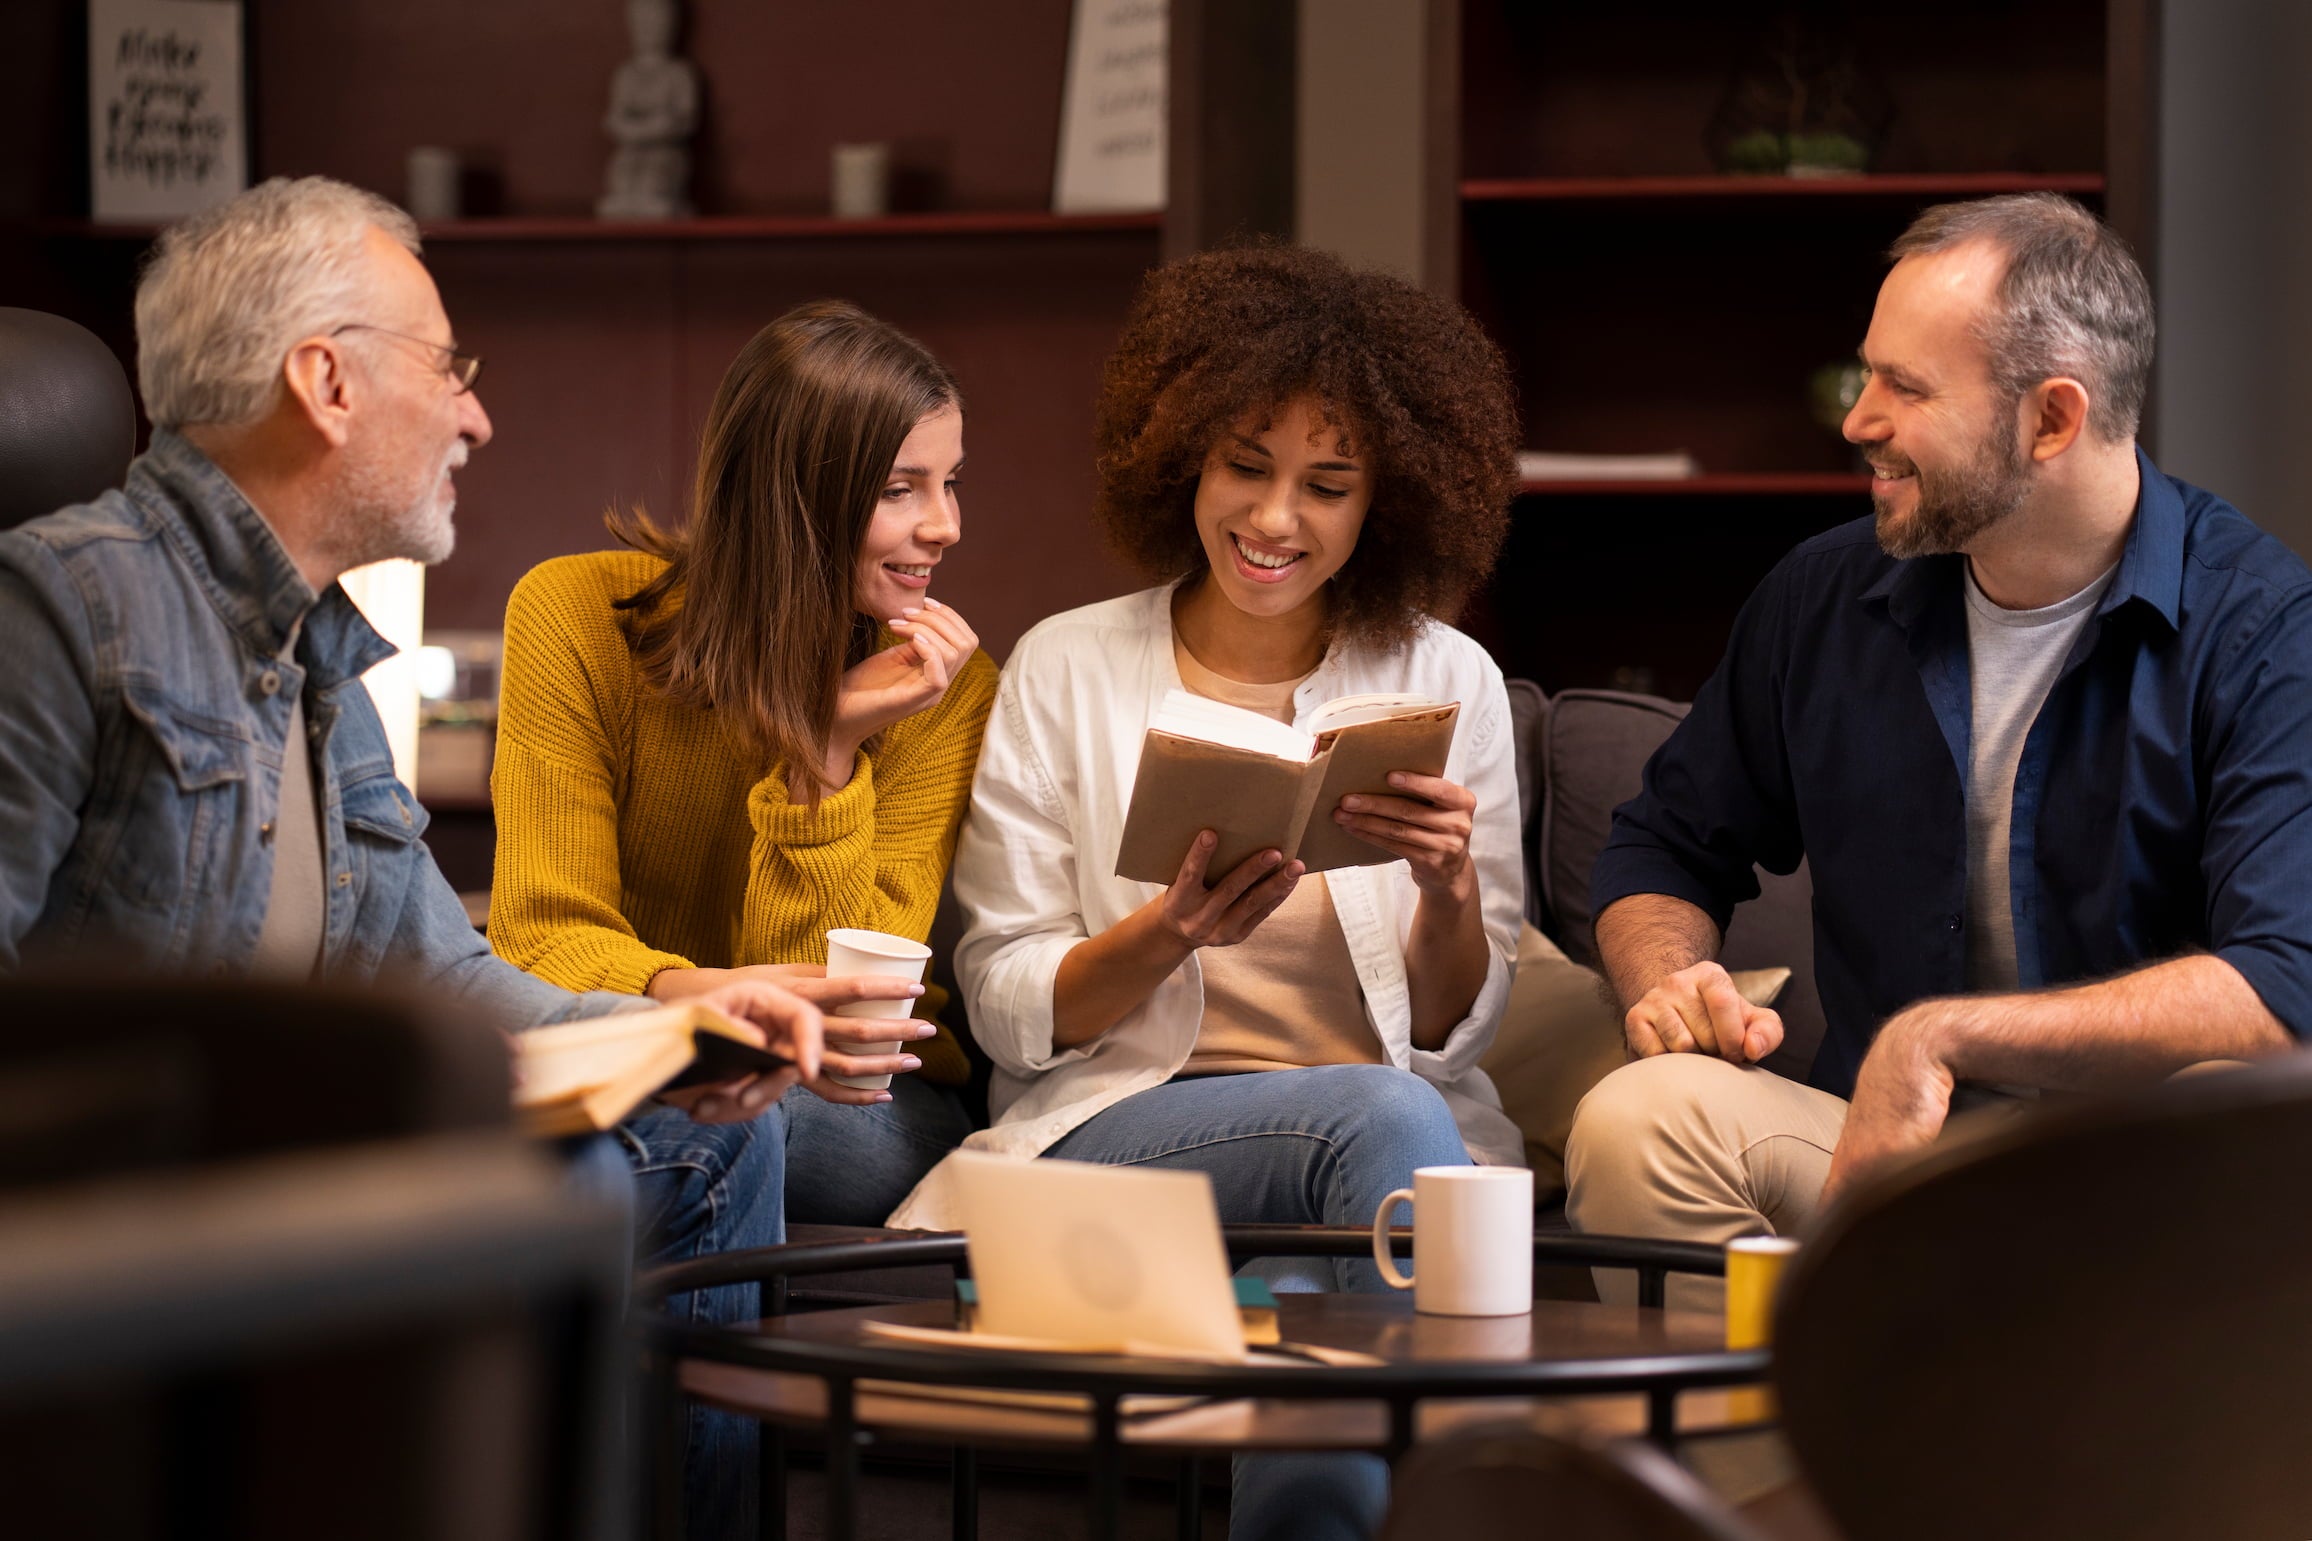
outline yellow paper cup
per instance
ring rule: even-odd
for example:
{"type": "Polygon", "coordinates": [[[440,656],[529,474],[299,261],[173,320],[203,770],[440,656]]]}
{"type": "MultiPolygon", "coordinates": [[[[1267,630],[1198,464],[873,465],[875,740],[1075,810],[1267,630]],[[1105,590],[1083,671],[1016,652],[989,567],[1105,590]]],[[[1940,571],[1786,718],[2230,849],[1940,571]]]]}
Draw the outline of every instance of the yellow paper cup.
{"type": "MultiPolygon", "coordinates": [[[[1730,1351],[1770,1345],[1775,1296],[1789,1259],[1799,1246],[1794,1238],[1752,1235],[1727,1243],[1725,1342],[1730,1351]]],[[[1729,1411],[1735,1422],[1767,1421],[1776,1415],[1771,1391],[1744,1387],[1729,1394],[1729,1411]]]]}

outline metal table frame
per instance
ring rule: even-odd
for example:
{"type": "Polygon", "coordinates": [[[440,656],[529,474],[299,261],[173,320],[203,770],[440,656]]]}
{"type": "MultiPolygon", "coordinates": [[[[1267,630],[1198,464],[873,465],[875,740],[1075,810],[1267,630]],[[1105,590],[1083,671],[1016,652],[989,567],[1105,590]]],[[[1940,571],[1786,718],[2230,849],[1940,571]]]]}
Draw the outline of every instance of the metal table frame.
{"type": "MultiPolygon", "coordinates": [[[[1092,1417],[1090,1508],[1092,1537],[1113,1541],[1120,1521],[1124,1464],[1120,1402],[1130,1394],[1381,1402],[1389,1412],[1388,1459],[1394,1460],[1413,1444],[1415,1409],[1427,1399],[1636,1394],[1647,1400],[1647,1437],[1664,1447],[1675,1443],[1675,1398],[1684,1390],[1758,1383],[1767,1377],[1767,1349],[1511,1363],[1403,1364],[1356,1368],[1205,1364],[1105,1357],[810,1343],[683,1321],[653,1310],[637,1313],[647,1346],[655,1524],[661,1536],[677,1535],[684,1398],[678,1379],[680,1362],[691,1359],[818,1377],[826,1386],[827,1536],[848,1541],[857,1533],[860,1430],[856,1386],[863,1379],[1077,1394],[1088,1399],[1092,1417]]],[[[957,1279],[968,1275],[965,1239],[958,1233],[783,1246],[719,1254],[652,1271],[636,1282],[637,1300],[654,1306],[670,1294],[747,1282],[764,1286],[763,1315],[787,1315],[790,1279],[909,1266],[947,1266],[957,1279]]],[[[1635,1238],[1550,1234],[1533,1238],[1536,1266],[1628,1267],[1639,1272],[1639,1306],[1661,1308],[1669,1272],[1723,1276],[1724,1252],[1708,1246],[1635,1238]]],[[[1360,1227],[1223,1226],[1233,1266],[1261,1257],[1355,1257],[1369,1254],[1371,1234],[1360,1227]]],[[[760,1447],[762,1535],[779,1541],[785,1536],[785,1437],[766,1421],[760,1447]]],[[[977,1454],[961,1441],[951,1448],[952,1513],[955,1541],[972,1541],[977,1531],[977,1454]]],[[[1181,1461],[1177,1523],[1183,1541],[1199,1534],[1201,1462],[1192,1456],[1181,1461]]],[[[1393,1231],[1393,1252],[1409,1255],[1413,1232],[1404,1226],[1393,1231]]]]}

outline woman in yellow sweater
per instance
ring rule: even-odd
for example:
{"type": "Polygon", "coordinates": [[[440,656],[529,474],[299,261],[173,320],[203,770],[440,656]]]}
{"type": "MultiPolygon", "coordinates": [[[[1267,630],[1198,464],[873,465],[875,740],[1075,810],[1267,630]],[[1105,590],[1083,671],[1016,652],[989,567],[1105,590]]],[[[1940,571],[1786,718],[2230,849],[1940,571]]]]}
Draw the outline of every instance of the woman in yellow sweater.
{"type": "MultiPolygon", "coordinates": [[[[631,549],[552,559],[525,576],[509,600],[499,741],[492,785],[499,829],[489,937],[500,956],[558,985],[677,998],[738,975],[763,973],[825,1005],[920,993],[904,982],[819,979],[829,927],[861,927],[926,938],[955,842],[997,676],[962,617],[927,594],[937,566],[960,535],[961,404],[951,377],[922,346],[846,303],[817,303],[789,312],[750,340],[723,378],[705,427],[690,524],[669,532],[639,512],[611,516],[610,527],[631,549]]],[[[954,1092],[969,1068],[953,1036],[929,1023],[829,1017],[826,1068],[852,1078],[895,1072],[888,1093],[812,1080],[773,1105],[708,1108],[733,1122],[703,1126],[660,1107],[640,1112],[619,1131],[642,1178],[642,1221],[678,1212],[674,1188],[736,1181],[783,1190],[795,1219],[876,1224],[969,1126],[954,1092]],[[871,1057],[844,1049],[896,1037],[906,1053],[871,1057]]],[[[659,1260],[783,1239],[784,1217],[762,1234],[657,1236],[659,1260]]]]}

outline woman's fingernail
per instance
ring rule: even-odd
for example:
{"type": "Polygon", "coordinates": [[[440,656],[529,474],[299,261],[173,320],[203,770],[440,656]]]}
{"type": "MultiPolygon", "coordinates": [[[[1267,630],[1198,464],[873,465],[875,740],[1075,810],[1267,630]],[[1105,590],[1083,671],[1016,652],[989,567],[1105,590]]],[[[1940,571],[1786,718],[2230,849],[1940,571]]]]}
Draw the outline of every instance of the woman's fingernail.
{"type": "Polygon", "coordinates": [[[699,1116],[710,1118],[719,1114],[722,1110],[722,1104],[720,1098],[704,1098],[696,1106],[696,1110],[699,1116]]]}
{"type": "Polygon", "coordinates": [[[940,602],[926,596],[925,603],[925,608],[943,608],[940,602]]]}
{"type": "Polygon", "coordinates": [[[925,993],[926,987],[919,983],[910,985],[911,995],[915,997],[919,997],[925,993]]]}
{"type": "Polygon", "coordinates": [[[912,617],[920,614],[922,607],[903,607],[902,615],[912,617]]]}
{"type": "Polygon", "coordinates": [[[921,1068],[922,1062],[919,1058],[913,1055],[901,1055],[901,1063],[904,1070],[911,1071],[921,1068]]]}
{"type": "Polygon", "coordinates": [[[1356,811],[1364,806],[1362,799],[1355,796],[1343,797],[1340,807],[1356,811]]]}
{"type": "Polygon", "coordinates": [[[1333,816],[1338,824],[1348,824],[1351,820],[1351,815],[1342,811],[1336,810],[1333,816]]]}
{"type": "Polygon", "coordinates": [[[1271,850],[1263,854],[1263,867],[1274,867],[1280,864],[1283,860],[1281,852],[1271,850]]]}
{"type": "Polygon", "coordinates": [[[1391,773],[1388,778],[1390,785],[1402,788],[1408,784],[1409,779],[1404,773],[1391,773]]]}
{"type": "Polygon", "coordinates": [[[1197,838],[1197,843],[1200,848],[1209,849],[1216,843],[1216,836],[1210,831],[1202,831],[1197,838]]]}

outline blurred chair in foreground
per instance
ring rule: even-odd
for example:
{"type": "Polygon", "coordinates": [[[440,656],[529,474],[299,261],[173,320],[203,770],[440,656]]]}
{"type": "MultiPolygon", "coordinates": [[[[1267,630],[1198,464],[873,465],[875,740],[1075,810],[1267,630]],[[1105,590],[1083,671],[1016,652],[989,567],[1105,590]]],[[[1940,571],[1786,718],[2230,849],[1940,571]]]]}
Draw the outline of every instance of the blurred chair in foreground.
{"type": "Polygon", "coordinates": [[[630,1246],[623,1209],[575,1194],[565,1168],[507,1127],[507,1061],[498,1035],[391,998],[285,986],[38,983],[0,980],[0,1450],[0,1509],[11,1533],[101,1538],[201,1536],[489,1541],[624,1535],[626,1470],[619,1453],[626,1373],[619,1320],[630,1246]]]}
{"type": "MultiPolygon", "coordinates": [[[[2312,1231],[2298,1222],[2312,1151],[2312,1054],[2032,1112],[1945,1144],[1844,1196],[1794,1261],[1777,1305],[1775,1382],[1785,1433],[1807,1485],[1846,1541],[2032,1541],[2073,1536],[2118,1541],[2312,1536],[2312,1462],[2304,1455],[2300,1409],[2312,1375],[2312,1338],[2301,1319],[2312,1285],[2312,1231]]],[[[1741,1519],[1643,1450],[1584,1451],[1528,1433],[1495,1431],[1440,1443],[1406,1467],[1386,1537],[1611,1541],[1786,1535],[1760,1504],[1741,1519]]]]}
{"type": "Polygon", "coordinates": [[[21,308],[0,307],[0,530],[121,486],[128,463],[135,452],[136,412],[125,369],[108,347],[92,333],[63,317],[21,308]]]}

